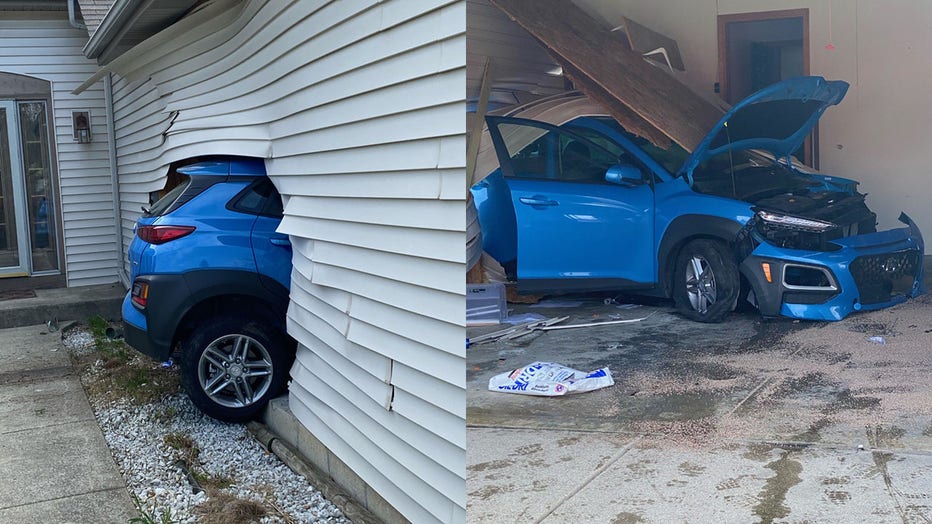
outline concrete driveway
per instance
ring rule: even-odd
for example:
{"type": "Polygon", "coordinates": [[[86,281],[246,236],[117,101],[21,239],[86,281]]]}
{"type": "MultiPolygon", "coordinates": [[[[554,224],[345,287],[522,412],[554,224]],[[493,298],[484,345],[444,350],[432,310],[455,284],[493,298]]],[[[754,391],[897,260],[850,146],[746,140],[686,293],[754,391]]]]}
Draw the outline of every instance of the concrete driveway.
{"type": "MultiPolygon", "coordinates": [[[[636,318],[653,313],[648,320],[634,324],[593,327],[534,334],[518,340],[475,346],[467,349],[467,509],[470,521],[503,522],[852,522],[932,522],[932,390],[932,297],[924,296],[891,309],[854,315],[839,323],[763,321],[754,313],[736,313],[723,324],[703,325],[677,317],[667,305],[623,309],[593,301],[572,309],[518,308],[512,313],[537,312],[550,317],[570,314],[569,324],[617,317],[636,318]],[[489,377],[537,360],[553,361],[583,370],[609,366],[617,384],[611,388],[567,397],[543,398],[486,391],[489,377]]],[[[482,331],[470,328],[470,337],[482,331]]]]}

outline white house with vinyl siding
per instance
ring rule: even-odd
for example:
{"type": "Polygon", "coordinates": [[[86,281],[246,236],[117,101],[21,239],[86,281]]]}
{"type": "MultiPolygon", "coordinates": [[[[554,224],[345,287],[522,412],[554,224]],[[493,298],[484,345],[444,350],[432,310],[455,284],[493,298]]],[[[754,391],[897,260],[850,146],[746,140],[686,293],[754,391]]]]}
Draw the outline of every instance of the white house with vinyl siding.
{"type": "Polygon", "coordinates": [[[299,342],[289,395],[290,410],[301,425],[394,510],[411,522],[465,522],[464,174],[465,170],[465,3],[461,1],[317,1],[215,0],[192,7],[178,20],[128,43],[119,39],[134,37],[135,25],[119,37],[112,19],[134,12],[144,21],[149,3],[118,0],[84,49],[103,66],[85,72],[87,90],[112,74],[113,110],[123,253],[133,236],[132,226],[152,192],[162,189],[171,163],[206,154],[236,154],[265,158],[268,173],[283,196],[284,218],[279,230],[290,235],[294,252],[288,331],[299,342]]]}
{"type": "Polygon", "coordinates": [[[0,157],[10,163],[0,182],[0,278],[0,287],[24,287],[77,286],[117,282],[121,254],[114,217],[114,181],[110,166],[105,83],[98,80],[77,96],[71,92],[97,71],[97,64],[83,55],[82,49],[87,40],[87,33],[70,25],[63,5],[40,4],[29,8],[22,6],[16,9],[0,6],[0,103],[6,103],[15,115],[8,121],[3,117],[0,157]],[[72,111],[88,111],[90,119],[90,142],[75,142],[72,130],[72,111]],[[25,109],[29,104],[40,128],[37,149],[30,151],[25,109]],[[15,242],[5,242],[16,237],[25,242],[15,254],[15,242]]]}

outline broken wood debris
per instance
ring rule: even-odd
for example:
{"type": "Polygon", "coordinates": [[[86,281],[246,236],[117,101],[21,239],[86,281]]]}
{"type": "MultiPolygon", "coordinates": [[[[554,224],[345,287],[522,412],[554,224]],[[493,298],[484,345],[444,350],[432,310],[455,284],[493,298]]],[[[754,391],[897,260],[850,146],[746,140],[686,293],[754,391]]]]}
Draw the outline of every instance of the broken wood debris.
{"type": "Polygon", "coordinates": [[[628,44],[574,3],[563,0],[490,0],[494,4],[533,36],[563,68],[564,73],[573,79],[575,86],[596,102],[604,106],[627,130],[647,139],[659,147],[666,148],[671,139],[688,151],[692,151],[722,116],[723,112],[674,77],[646,62],[641,54],[628,48],[628,44]]]}
{"type": "Polygon", "coordinates": [[[623,324],[640,322],[649,318],[656,312],[653,312],[645,317],[634,319],[619,320],[599,321],[587,323],[556,326],[549,326],[537,328],[538,329],[544,331],[564,329],[568,329],[599,326],[619,324],[623,324]]]}
{"type": "Polygon", "coordinates": [[[543,320],[529,322],[510,327],[502,330],[475,337],[471,339],[467,339],[467,347],[491,341],[495,341],[504,337],[511,339],[525,335],[540,327],[545,327],[562,322],[568,319],[568,315],[561,317],[556,317],[543,320]],[[511,336],[517,334],[517,336],[511,336]]]}
{"type": "Polygon", "coordinates": [[[644,317],[633,319],[599,321],[581,324],[557,325],[569,318],[569,316],[556,317],[538,321],[534,321],[521,324],[498,331],[479,336],[471,339],[467,339],[467,347],[493,341],[504,340],[513,340],[537,331],[545,331],[611,325],[635,323],[643,321],[651,317],[656,311],[644,317]]]}

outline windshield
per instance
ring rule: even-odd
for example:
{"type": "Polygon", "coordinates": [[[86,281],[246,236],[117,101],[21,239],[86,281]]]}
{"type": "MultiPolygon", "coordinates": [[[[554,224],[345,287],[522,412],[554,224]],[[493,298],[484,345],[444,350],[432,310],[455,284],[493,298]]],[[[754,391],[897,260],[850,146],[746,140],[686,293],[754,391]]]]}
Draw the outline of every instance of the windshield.
{"type": "Polygon", "coordinates": [[[662,166],[668,173],[673,174],[677,173],[689,156],[690,154],[676,143],[671,142],[669,148],[662,148],[655,145],[645,138],[633,134],[624,129],[617,121],[609,117],[596,117],[600,122],[610,127],[630,141],[635,145],[642,150],[652,159],[662,166]]]}

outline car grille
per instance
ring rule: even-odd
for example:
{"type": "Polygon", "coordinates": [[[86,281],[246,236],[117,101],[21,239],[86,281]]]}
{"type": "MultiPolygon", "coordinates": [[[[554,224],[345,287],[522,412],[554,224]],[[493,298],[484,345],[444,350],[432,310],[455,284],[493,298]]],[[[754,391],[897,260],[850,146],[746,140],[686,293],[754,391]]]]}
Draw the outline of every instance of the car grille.
{"type": "Polygon", "coordinates": [[[859,291],[861,303],[866,305],[886,302],[898,295],[902,295],[911,291],[921,266],[921,258],[919,252],[915,250],[906,250],[897,252],[878,255],[857,257],[850,265],[851,272],[859,291]]]}

